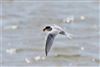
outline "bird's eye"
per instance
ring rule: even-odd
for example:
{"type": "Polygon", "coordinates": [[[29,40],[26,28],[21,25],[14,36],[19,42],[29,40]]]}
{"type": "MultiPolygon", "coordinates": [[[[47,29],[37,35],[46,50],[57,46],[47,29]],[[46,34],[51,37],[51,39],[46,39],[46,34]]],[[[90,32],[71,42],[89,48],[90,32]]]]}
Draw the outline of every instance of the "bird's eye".
{"type": "Polygon", "coordinates": [[[49,26],[45,26],[47,27],[45,28],[47,31],[51,31],[53,29],[49,26]]]}

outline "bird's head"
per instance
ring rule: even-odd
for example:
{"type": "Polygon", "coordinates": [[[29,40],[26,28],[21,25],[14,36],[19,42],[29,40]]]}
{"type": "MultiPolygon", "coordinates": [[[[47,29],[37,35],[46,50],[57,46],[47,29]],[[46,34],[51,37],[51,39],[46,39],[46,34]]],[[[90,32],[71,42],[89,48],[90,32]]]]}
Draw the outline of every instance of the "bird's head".
{"type": "Polygon", "coordinates": [[[52,30],[51,26],[47,26],[42,30],[45,31],[51,31],[52,30]]]}

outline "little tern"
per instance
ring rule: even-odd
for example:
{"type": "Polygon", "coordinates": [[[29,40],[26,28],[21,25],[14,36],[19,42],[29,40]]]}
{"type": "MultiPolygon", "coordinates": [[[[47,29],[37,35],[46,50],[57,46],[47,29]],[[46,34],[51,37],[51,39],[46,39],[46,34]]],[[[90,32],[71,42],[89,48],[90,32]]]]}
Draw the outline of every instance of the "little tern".
{"type": "Polygon", "coordinates": [[[46,57],[48,53],[49,52],[54,40],[55,36],[58,34],[67,35],[68,38],[71,39],[71,34],[68,33],[63,30],[60,26],[56,25],[51,25],[53,26],[47,26],[42,30],[45,31],[43,32],[48,31],[48,34],[46,42],[45,51],[46,57]]]}

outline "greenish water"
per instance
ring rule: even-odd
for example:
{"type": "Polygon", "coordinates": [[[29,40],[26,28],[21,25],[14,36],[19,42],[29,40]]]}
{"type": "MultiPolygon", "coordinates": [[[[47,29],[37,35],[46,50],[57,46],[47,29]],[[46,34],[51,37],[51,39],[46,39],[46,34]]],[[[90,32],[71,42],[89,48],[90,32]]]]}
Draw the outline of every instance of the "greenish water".
{"type": "Polygon", "coordinates": [[[2,48],[0,54],[2,60],[0,63],[0,65],[5,66],[16,66],[14,67],[21,66],[62,66],[60,67],[67,66],[96,66],[98,67],[100,63],[99,50],[100,52],[99,35],[100,37],[99,30],[99,2],[97,1],[92,0],[90,1],[27,1],[21,0],[23,1],[12,0],[8,2],[6,0],[0,3],[2,3],[2,10],[0,10],[1,13],[2,11],[2,16],[0,13],[0,20],[2,20],[2,22],[0,24],[0,34],[2,31],[2,36],[0,36],[1,42],[2,42],[1,47],[2,48]],[[68,32],[74,35],[74,37],[70,40],[63,36],[57,36],[53,44],[52,48],[46,58],[44,50],[45,44],[45,38],[46,34],[42,31],[43,27],[49,24],[55,24],[59,25],[63,28],[68,32]],[[73,17],[73,21],[70,23],[66,23],[63,21],[66,17],[70,17],[71,16],[73,17]]]}

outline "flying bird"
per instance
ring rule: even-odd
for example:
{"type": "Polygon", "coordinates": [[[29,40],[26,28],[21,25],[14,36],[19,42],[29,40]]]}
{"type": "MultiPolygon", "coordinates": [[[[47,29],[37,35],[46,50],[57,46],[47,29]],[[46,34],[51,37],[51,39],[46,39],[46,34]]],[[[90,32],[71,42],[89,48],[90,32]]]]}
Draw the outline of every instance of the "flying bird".
{"type": "Polygon", "coordinates": [[[50,26],[46,26],[43,30],[44,32],[47,31],[48,33],[47,40],[46,40],[45,53],[47,57],[48,52],[49,52],[54,40],[54,39],[58,33],[59,34],[66,35],[70,40],[71,38],[71,34],[70,34],[66,32],[59,26],[54,24],[55,25],[50,26]]]}

